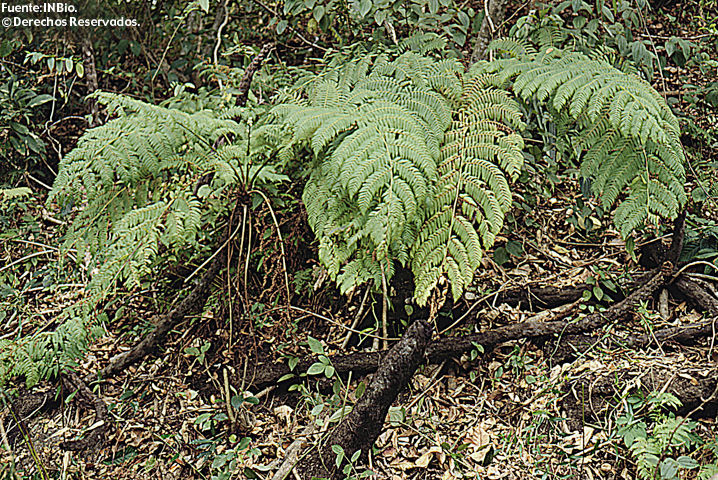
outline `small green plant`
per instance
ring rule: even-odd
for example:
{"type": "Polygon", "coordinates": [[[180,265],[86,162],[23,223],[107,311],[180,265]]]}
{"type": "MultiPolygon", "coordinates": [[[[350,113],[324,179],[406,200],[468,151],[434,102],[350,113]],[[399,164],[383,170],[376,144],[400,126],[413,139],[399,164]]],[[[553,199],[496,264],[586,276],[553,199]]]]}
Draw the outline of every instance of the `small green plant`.
{"type": "Polygon", "coordinates": [[[324,374],[326,378],[331,378],[334,374],[336,372],[329,359],[325,354],[320,341],[312,337],[308,337],[307,342],[309,345],[312,352],[318,355],[318,361],[313,364],[308,368],[307,373],[309,375],[317,375],[324,374]]]}
{"type": "Polygon", "coordinates": [[[253,470],[243,465],[250,460],[254,461],[262,455],[260,449],[251,445],[251,438],[247,437],[238,438],[236,434],[231,434],[226,438],[230,446],[221,453],[216,454],[212,460],[211,467],[211,480],[228,480],[232,478],[236,478],[237,472],[241,471],[245,478],[250,479],[262,478],[253,470]]]}
{"type": "MultiPolygon", "coordinates": [[[[222,433],[222,425],[226,427],[229,417],[224,411],[204,412],[195,418],[194,423],[197,427],[206,437],[191,442],[201,450],[200,457],[211,461],[209,468],[212,480],[227,480],[235,476],[240,470],[246,479],[262,478],[246,465],[255,461],[261,454],[260,450],[252,445],[252,439],[248,437],[241,437],[234,433],[226,434],[222,433]]],[[[231,406],[234,410],[235,415],[245,414],[246,405],[256,405],[260,402],[255,396],[240,393],[231,397],[231,406]]]]}
{"type": "Polygon", "coordinates": [[[656,324],[660,318],[660,314],[657,312],[650,309],[647,302],[641,302],[637,309],[637,313],[639,322],[643,328],[647,333],[652,334],[654,330],[656,324]]]}
{"type": "MultiPolygon", "coordinates": [[[[351,412],[353,406],[349,397],[348,381],[346,384],[339,376],[327,355],[321,342],[309,335],[306,342],[310,349],[317,357],[317,361],[310,366],[306,372],[300,375],[305,378],[312,376],[334,379],[331,395],[323,395],[310,389],[307,383],[297,383],[290,386],[288,390],[299,392],[303,398],[309,414],[317,426],[321,426],[338,422],[351,412]]],[[[361,451],[353,452],[351,456],[347,456],[343,449],[337,445],[331,445],[332,450],[336,455],[336,466],[341,469],[345,480],[355,480],[366,477],[372,474],[370,470],[359,471],[355,465],[361,455],[361,451]]],[[[404,419],[403,408],[392,407],[389,411],[390,422],[396,422],[404,419]]],[[[367,385],[362,381],[354,391],[352,400],[361,398],[367,385]]],[[[296,365],[296,357],[288,357],[292,371],[296,365]]],[[[322,444],[330,445],[331,439],[326,437],[321,439],[322,444]]],[[[284,379],[295,378],[295,374],[288,374],[284,379]]]]}
{"type": "Polygon", "coordinates": [[[192,346],[185,348],[184,352],[188,355],[196,357],[196,359],[200,364],[204,365],[206,351],[207,352],[211,346],[211,342],[204,342],[198,347],[192,346]]]}
{"type": "Polygon", "coordinates": [[[368,469],[361,472],[357,469],[355,465],[361,454],[361,449],[354,452],[351,457],[347,457],[343,448],[338,445],[333,445],[332,450],[337,456],[335,462],[336,467],[341,469],[344,476],[344,480],[356,480],[374,475],[372,471],[368,469]]]}
{"type": "Polygon", "coordinates": [[[597,301],[608,300],[612,300],[606,289],[614,293],[618,292],[618,287],[611,277],[610,273],[604,269],[594,266],[592,267],[593,273],[586,279],[586,283],[592,286],[592,288],[583,292],[582,297],[584,301],[588,301],[593,298],[597,301]]]}
{"type": "MultiPolygon", "coordinates": [[[[26,79],[20,78],[11,73],[6,76],[7,80],[0,84],[0,157],[10,160],[15,167],[27,168],[31,166],[28,157],[37,160],[45,153],[46,146],[42,139],[32,131],[34,120],[41,106],[53,100],[51,95],[37,93],[37,90],[27,85],[26,79]],[[22,164],[17,163],[22,159],[22,164]]],[[[0,165],[0,173],[9,166],[7,165],[0,165]]]]}
{"type": "MultiPolygon", "coordinates": [[[[476,342],[472,342],[472,348],[469,355],[470,361],[474,361],[480,356],[484,354],[484,347],[480,344],[476,342]]],[[[470,381],[474,382],[478,376],[478,372],[475,370],[473,370],[469,373],[470,377],[470,381]]]]}
{"type": "MultiPolygon", "coordinates": [[[[312,353],[317,355],[317,361],[310,366],[306,373],[302,373],[300,377],[317,376],[322,376],[328,379],[334,379],[332,395],[326,397],[317,392],[312,392],[305,383],[297,383],[289,387],[289,391],[297,391],[304,397],[305,403],[309,409],[309,413],[314,419],[316,424],[320,426],[326,423],[334,423],[339,421],[352,411],[348,396],[349,391],[347,386],[339,376],[328,358],[320,341],[310,336],[306,341],[312,353]]],[[[296,364],[296,358],[290,356],[289,360],[291,370],[296,364]]],[[[363,387],[359,387],[355,393],[357,399],[363,391],[363,387]]],[[[287,379],[294,377],[294,374],[288,374],[282,378],[287,379]]]]}
{"type": "Polygon", "coordinates": [[[617,421],[619,427],[618,432],[636,463],[638,477],[643,480],[659,479],[670,480],[677,478],[686,470],[692,470],[699,466],[698,462],[690,455],[701,442],[700,438],[694,433],[696,422],[677,416],[667,410],[681,407],[680,399],[667,392],[653,392],[645,398],[635,395],[628,397],[626,402],[627,410],[617,421]],[[636,416],[641,410],[645,410],[645,416],[636,416]]]}

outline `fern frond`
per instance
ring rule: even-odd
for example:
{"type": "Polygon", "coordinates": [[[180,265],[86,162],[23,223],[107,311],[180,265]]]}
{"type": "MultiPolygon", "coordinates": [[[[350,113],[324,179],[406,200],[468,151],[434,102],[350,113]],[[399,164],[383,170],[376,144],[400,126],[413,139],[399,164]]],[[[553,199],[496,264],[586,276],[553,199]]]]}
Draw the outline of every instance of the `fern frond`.
{"type": "Polygon", "coordinates": [[[415,274],[416,288],[415,296],[420,304],[425,303],[442,275],[446,275],[452,286],[452,293],[456,299],[472,280],[482,255],[482,248],[489,248],[503,225],[504,216],[511,205],[511,194],[506,176],[517,177],[524,159],[522,155],[523,140],[512,128],[523,129],[519,105],[509,97],[506,91],[496,88],[497,79],[490,75],[477,75],[466,82],[463,97],[450,128],[445,134],[439,162],[439,178],[436,195],[428,205],[429,219],[422,225],[412,250],[412,268],[415,274]]]}
{"type": "Polygon", "coordinates": [[[578,152],[585,151],[580,171],[585,178],[593,178],[592,187],[593,193],[601,197],[604,208],[611,208],[628,189],[629,195],[617,209],[614,222],[624,236],[648,219],[656,216],[674,218],[686,200],[685,191],[684,153],[680,144],[678,123],[663,99],[648,83],[636,76],[623,73],[604,61],[589,58],[579,53],[551,49],[541,54],[502,61],[502,66],[514,76],[513,91],[525,100],[534,99],[546,104],[558,115],[558,122],[564,124],[570,121],[575,127],[574,144],[578,152]]]}
{"type": "MultiPolygon", "coordinates": [[[[599,60],[553,48],[542,48],[539,54],[528,46],[499,41],[494,47],[512,51],[515,57],[475,64],[467,74],[455,60],[438,61],[408,51],[393,59],[387,54],[331,63],[332,67],[303,85],[306,97],[273,109],[293,137],[283,148],[310,147],[318,166],[312,173],[304,196],[311,224],[320,241],[320,258],[346,291],[367,280],[389,279],[393,262],[410,263],[415,276],[415,297],[422,304],[443,276],[451,282],[453,295],[458,296],[472,279],[484,249],[491,247],[512,204],[510,181],[517,178],[523,165],[522,108],[515,99],[545,105],[581,160],[580,173],[591,180],[593,190],[607,210],[620,201],[614,220],[624,237],[646,220],[674,216],[685,202],[683,160],[676,119],[650,85],[599,60]]],[[[546,28],[547,42],[552,42],[553,30],[546,28]]]]}

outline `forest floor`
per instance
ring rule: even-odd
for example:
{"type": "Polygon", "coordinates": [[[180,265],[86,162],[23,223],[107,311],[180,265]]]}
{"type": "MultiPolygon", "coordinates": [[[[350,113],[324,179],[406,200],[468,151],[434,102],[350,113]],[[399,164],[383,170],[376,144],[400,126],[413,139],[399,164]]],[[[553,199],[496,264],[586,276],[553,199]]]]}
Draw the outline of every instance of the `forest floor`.
{"type": "MultiPolygon", "coordinates": [[[[717,376],[713,338],[691,347],[653,346],[639,352],[629,348],[595,348],[571,355],[552,343],[512,342],[497,346],[483,361],[470,361],[469,355],[422,368],[398,399],[369,465],[379,478],[559,478],[584,474],[586,478],[636,478],[632,460],[626,456],[618,431],[623,402],[634,402],[638,411],[649,392],[684,390],[684,380],[698,386],[717,376]]],[[[165,344],[161,355],[104,382],[98,396],[108,405],[113,425],[105,447],[80,453],[62,452],[58,444],[95,426],[95,412],[73,401],[51,417],[39,417],[32,426],[33,454],[46,469],[67,471],[71,478],[210,478],[204,473],[212,462],[218,469],[229,448],[228,433],[251,438],[250,449],[237,454],[240,464],[261,474],[283,457],[285,448],[318,416],[309,414],[318,402],[310,387],[303,395],[251,390],[244,395],[259,397],[260,404],[248,406],[248,424],[228,421],[223,374],[226,367],[234,378],[245,362],[258,362],[251,344],[272,345],[263,361],[282,361],[277,353],[303,355],[295,337],[304,337],[265,315],[261,329],[239,319],[231,343],[226,322],[209,311],[201,318],[183,322],[165,344]],[[191,353],[202,352],[202,344],[210,347],[203,356],[191,353]]],[[[525,242],[528,252],[501,267],[487,257],[484,271],[477,279],[477,292],[506,290],[516,286],[574,286],[601,275],[608,279],[639,273],[639,268],[627,256],[620,236],[603,233],[601,244],[590,243],[574,231],[562,231],[573,199],[558,197],[533,212],[541,219],[555,219],[540,230],[545,233],[525,242]]],[[[531,319],[553,319],[575,314],[592,306],[583,299],[545,311],[536,305],[492,305],[492,295],[466,302],[464,331],[482,331],[496,326],[531,319]]],[[[661,319],[654,304],[600,333],[609,336],[694,322],[702,317],[683,302],[671,302],[669,319],[661,319]]],[[[325,339],[327,354],[338,352],[356,306],[321,313],[333,319],[331,326],[294,320],[296,330],[325,339]]],[[[130,348],[119,332],[94,345],[80,372],[91,372],[115,354],[130,348]]],[[[717,431],[714,423],[706,418],[695,431],[709,438],[717,431]]],[[[57,298],[48,298],[45,310],[49,316],[61,306],[57,298]]],[[[31,451],[21,449],[22,463],[32,465],[31,451]]],[[[530,232],[515,229],[511,238],[531,238],[530,232]]],[[[136,326],[112,325],[115,332],[136,326]]],[[[233,387],[244,393],[242,386],[234,382],[233,387]]]]}

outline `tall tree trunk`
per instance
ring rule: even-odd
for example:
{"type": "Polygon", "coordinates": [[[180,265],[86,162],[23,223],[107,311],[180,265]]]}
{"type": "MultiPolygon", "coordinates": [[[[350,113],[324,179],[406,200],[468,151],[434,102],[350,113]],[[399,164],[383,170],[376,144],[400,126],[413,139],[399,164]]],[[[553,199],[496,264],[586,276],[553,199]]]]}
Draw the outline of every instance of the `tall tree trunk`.
{"type": "MultiPolygon", "coordinates": [[[[82,39],[82,46],[83,60],[87,84],[87,94],[94,93],[99,87],[93,47],[92,42],[89,36],[87,36],[82,39]]],[[[90,127],[95,127],[100,124],[99,115],[99,108],[95,99],[89,100],[90,111],[92,119],[90,127]]]]}
{"type": "Polygon", "coordinates": [[[489,43],[494,39],[494,36],[505,17],[507,0],[485,0],[485,16],[482,22],[471,57],[471,64],[486,58],[486,54],[489,43]]]}

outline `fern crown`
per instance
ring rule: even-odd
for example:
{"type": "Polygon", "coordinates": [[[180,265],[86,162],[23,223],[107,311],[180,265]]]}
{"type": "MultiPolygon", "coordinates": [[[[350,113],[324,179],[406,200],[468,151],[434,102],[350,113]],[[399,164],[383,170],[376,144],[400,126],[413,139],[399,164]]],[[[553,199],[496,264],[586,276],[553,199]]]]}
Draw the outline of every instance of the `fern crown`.
{"type": "Polygon", "coordinates": [[[393,273],[394,261],[410,266],[415,277],[417,301],[424,304],[442,277],[449,279],[454,297],[458,297],[472,279],[484,250],[491,246],[512,203],[510,183],[521,172],[524,127],[520,103],[534,102],[545,109],[567,133],[584,178],[591,180],[592,188],[607,210],[617,203],[614,220],[624,238],[645,221],[674,217],[685,202],[683,156],[677,121],[659,94],[647,82],[582,54],[552,49],[539,53],[510,42],[495,45],[513,51],[513,56],[492,62],[480,62],[467,73],[456,61],[436,60],[409,52],[392,60],[384,56],[369,55],[328,68],[323,73],[302,79],[291,99],[273,110],[280,123],[290,128],[284,148],[309,150],[316,163],[303,195],[311,225],[319,240],[319,257],[344,292],[370,280],[381,287],[393,273]]]}

